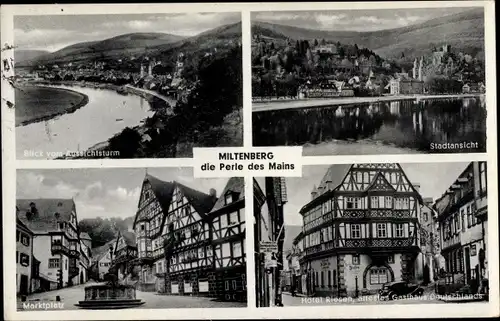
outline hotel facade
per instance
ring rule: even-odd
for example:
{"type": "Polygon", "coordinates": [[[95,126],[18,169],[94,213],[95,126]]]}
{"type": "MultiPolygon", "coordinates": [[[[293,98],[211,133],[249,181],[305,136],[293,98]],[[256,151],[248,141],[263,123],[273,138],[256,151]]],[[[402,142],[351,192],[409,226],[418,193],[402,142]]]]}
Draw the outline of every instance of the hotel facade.
{"type": "Polygon", "coordinates": [[[356,296],[368,293],[376,293],[384,283],[395,281],[411,281],[422,277],[422,260],[419,256],[419,244],[420,240],[419,221],[420,212],[423,201],[417,189],[408,179],[400,165],[396,164],[356,164],[352,165],[332,165],[324,176],[319,185],[312,190],[310,202],[304,205],[300,211],[303,218],[303,231],[295,241],[297,248],[302,249],[299,255],[301,273],[300,287],[303,293],[321,296],[356,296]]]}

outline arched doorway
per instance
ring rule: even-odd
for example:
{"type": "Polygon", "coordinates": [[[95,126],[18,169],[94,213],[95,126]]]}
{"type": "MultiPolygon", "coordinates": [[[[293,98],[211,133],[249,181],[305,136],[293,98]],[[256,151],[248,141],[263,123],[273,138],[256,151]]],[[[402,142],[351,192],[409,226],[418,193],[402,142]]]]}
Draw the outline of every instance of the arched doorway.
{"type": "Polygon", "coordinates": [[[85,282],[83,272],[80,272],[80,284],[86,283],[85,282]]]}
{"type": "Polygon", "coordinates": [[[363,274],[363,288],[369,290],[377,290],[381,288],[384,283],[390,282],[394,281],[394,273],[391,267],[387,265],[383,264],[384,265],[380,265],[370,264],[365,270],[363,274]]]}

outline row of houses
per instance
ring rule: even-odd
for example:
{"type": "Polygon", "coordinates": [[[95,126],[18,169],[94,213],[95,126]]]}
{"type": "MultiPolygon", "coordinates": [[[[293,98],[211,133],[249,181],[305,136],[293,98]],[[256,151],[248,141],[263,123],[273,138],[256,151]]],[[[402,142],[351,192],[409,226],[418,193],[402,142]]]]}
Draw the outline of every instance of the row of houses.
{"type": "Polygon", "coordinates": [[[42,292],[85,283],[89,280],[89,273],[91,265],[91,239],[87,233],[79,233],[77,216],[74,201],[66,199],[18,199],[16,209],[16,263],[17,295],[27,295],[31,293],[42,292]]]}
{"type": "Polygon", "coordinates": [[[286,255],[288,280],[284,281],[294,291],[308,295],[341,297],[375,293],[387,282],[404,281],[428,284],[435,281],[439,284],[444,283],[438,290],[442,293],[457,291],[465,287],[474,293],[479,290],[483,279],[487,279],[486,235],[487,231],[487,187],[486,162],[472,162],[442,197],[435,201],[421,196],[418,184],[410,182],[399,164],[372,164],[332,165],[316,188],[311,192],[311,201],[303,206],[299,213],[303,216],[302,231],[293,239],[293,246],[286,255]]]}
{"type": "Polygon", "coordinates": [[[120,281],[136,285],[138,290],[171,295],[187,295],[216,297],[226,300],[246,300],[245,198],[244,193],[244,179],[240,177],[230,178],[219,198],[215,189],[205,193],[191,188],[175,181],[167,182],[148,174],[144,179],[132,232],[121,232],[116,239],[96,250],[97,255],[96,268],[100,279],[111,270],[117,273],[120,281]]]}

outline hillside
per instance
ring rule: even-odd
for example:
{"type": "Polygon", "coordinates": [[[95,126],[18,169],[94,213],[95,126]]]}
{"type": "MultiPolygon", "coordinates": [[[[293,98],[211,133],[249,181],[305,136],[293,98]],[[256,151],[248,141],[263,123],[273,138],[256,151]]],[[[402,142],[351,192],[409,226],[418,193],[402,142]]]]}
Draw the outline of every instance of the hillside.
{"type": "Polygon", "coordinates": [[[428,53],[433,47],[447,43],[457,50],[474,55],[478,52],[483,50],[484,44],[484,14],[483,9],[472,9],[467,11],[430,20],[420,24],[400,28],[368,32],[346,31],[331,31],[307,29],[258,21],[252,22],[252,33],[278,39],[323,39],[348,44],[353,44],[373,50],[379,55],[386,58],[400,57],[402,51],[407,56],[418,56],[428,53]]]}
{"type": "Polygon", "coordinates": [[[14,54],[15,61],[18,62],[29,61],[41,56],[45,55],[50,53],[48,51],[40,50],[29,50],[15,49],[14,54]]]}
{"type": "Polygon", "coordinates": [[[115,58],[124,57],[136,54],[141,54],[149,48],[155,47],[166,44],[176,42],[184,38],[180,37],[181,36],[159,33],[132,33],[118,36],[100,41],[96,41],[79,43],[69,46],[52,53],[46,54],[35,59],[15,64],[20,67],[38,64],[59,64],[69,62],[76,62],[92,60],[98,58],[115,58]]]}
{"type": "Polygon", "coordinates": [[[235,23],[218,27],[188,38],[168,34],[158,33],[136,33],[123,35],[99,41],[93,42],[80,43],[66,47],[60,50],[20,64],[16,64],[16,67],[28,67],[37,64],[58,64],[70,62],[83,62],[96,59],[103,60],[110,58],[115,59],[126,57],[134,55],[138,58],[145,56],[156,58],[160,58],[166,55],[174,55],[178,52],[196,52],[219,46],[224,46],[230,40],[241,41],[241,23],[235,23]]]}

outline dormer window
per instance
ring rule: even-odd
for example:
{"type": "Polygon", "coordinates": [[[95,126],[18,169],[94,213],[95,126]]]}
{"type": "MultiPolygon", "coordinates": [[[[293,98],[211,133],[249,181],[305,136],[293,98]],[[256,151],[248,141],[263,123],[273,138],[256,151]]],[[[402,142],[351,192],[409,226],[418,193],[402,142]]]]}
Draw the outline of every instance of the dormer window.
{"type": "Polygon", "coordinates": [[[227,191],[225,195],[225,205],[231,204],[231,203],[236,201],[237,199],[237,193],[231,191],[227,191]]]}
{"type": "Polygon", "coordinates": [[[56,205],[59,207],[62,207],[63,203],[62,205],[62,202],[60,202],[56,205]]]}

